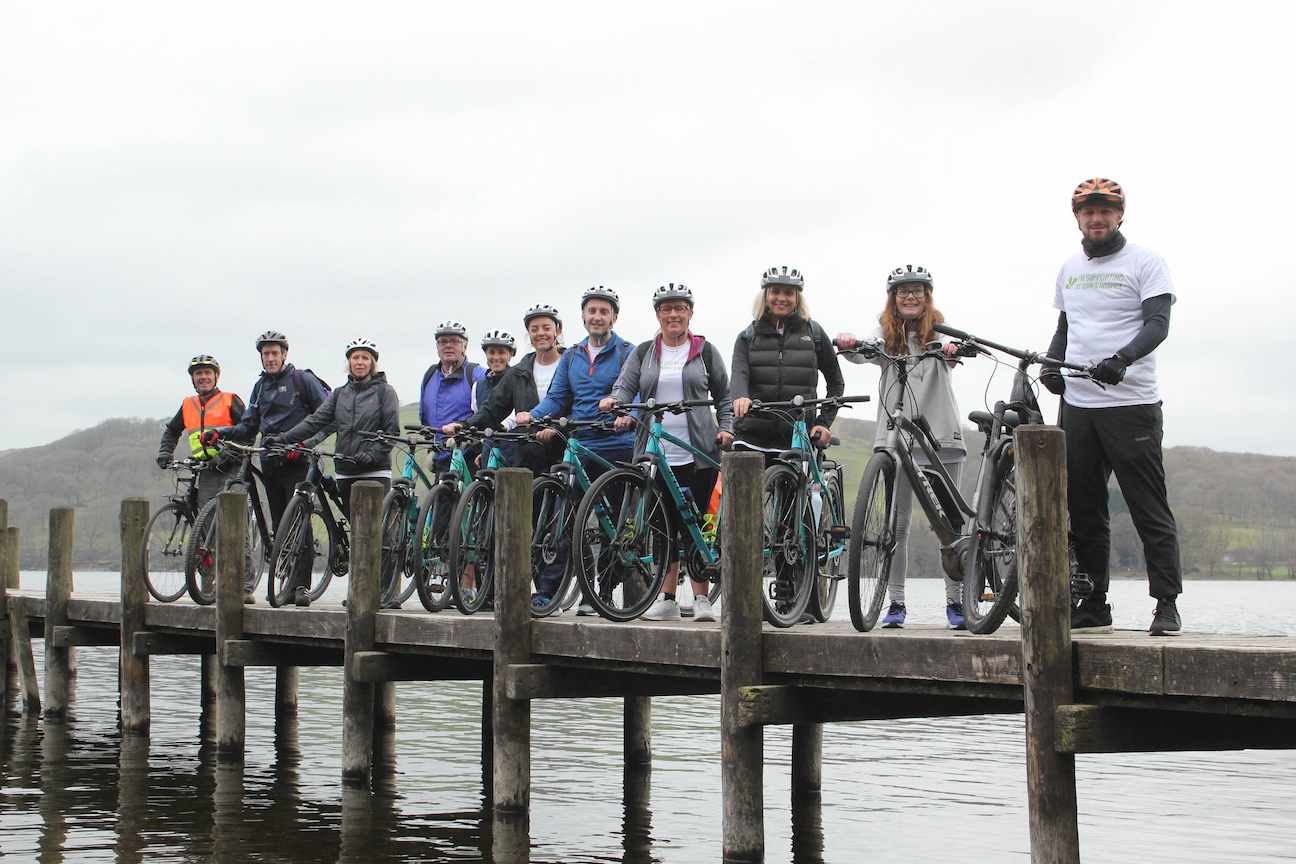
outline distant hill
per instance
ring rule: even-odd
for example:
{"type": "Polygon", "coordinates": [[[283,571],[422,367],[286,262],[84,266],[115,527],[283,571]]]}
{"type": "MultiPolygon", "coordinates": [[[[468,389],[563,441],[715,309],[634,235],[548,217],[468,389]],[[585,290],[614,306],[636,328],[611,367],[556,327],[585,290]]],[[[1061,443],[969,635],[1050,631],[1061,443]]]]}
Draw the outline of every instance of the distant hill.
{"type": "MultiPolygon", "coordinates": [[[[154,461],[162,420],[112,419],[42,446],[0,452],[0,497],[8,500],[9,523],[20,528],[23,568],[44,568],[47,554],[49,508],[60,506],[76,507],[76,561],[78,567],[116,569],[120,562],[118,512],[122,497],[145,496],[158,505],[171,490],[170,473],[157,470],[154,461]]],[[[1185,571],[1195,577],[1286,578],[1296,571],[1296,458],[1218,452],[1194,446],[1167,449],[1166,464],[1172,505],[1180,523],[1185,571]]],[[[847,506],[853,502],[859,478],[871,451],[874,423],[842,417],[833,429],[843,443],[831,452],[845,466],[847,506]]],[[[1113,482],[1113,565],[1119,570],[1142,571],[1141,547],[1121,495],[1113,482]]],[[[933,539],[924,523],[915,530],[911,550],[911,573],[935,577],[940,572],[933,539]]],[[[962,486],[970,497],[979,460],[980,436],[970,430],[967,435],[972,454],[965,468],[962,486]]],[[[417,421],[417,405],[402,408],[402,423],[417,421]]]]}

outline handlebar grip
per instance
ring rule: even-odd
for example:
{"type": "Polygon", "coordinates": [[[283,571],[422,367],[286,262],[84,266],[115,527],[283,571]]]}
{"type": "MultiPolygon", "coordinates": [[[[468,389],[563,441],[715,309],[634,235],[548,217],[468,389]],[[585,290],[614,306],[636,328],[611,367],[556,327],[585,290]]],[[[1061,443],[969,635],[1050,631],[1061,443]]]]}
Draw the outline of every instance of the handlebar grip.
{"type": "Polygon", "coordinates": [[[973,338],[971,334],[943,323],[933,324],[933,330],[956,339],[963,340],[968,340],[973,338]]]}

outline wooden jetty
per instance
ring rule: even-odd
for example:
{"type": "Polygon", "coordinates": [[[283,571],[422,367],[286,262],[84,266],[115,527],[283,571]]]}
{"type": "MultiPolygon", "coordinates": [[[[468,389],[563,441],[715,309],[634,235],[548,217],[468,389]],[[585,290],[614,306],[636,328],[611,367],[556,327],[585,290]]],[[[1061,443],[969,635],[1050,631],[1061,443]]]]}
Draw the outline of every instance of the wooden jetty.
{"type": "Polygon", "coordinates": [[[820,797],[822,723],[1025,712],[1031,859],[1038,863],[1080,861],[1074,764],[1075,754],[1296,747],[1296,647],[1289,638],[1198,635],[1156,639],[1136,631],[1071,638],[1065,523],[1065,474],[1062,432],[1052,427],[1022,427],[1017,431],[1019,558],[1024,616],[1022,627],[983,637],[917,628],[862,634],[836,623],[780,630],[761,625],[759,589],[762,458],[755,454],[726,454],[722,620],[719,624],[644,622],[625,624],[567,617],[535,620],[529,615],[531,497],[529,472],[511,468],[498,473],[496,612],[471,616],[377,609],[380,486],[359,482],[353,490],[353,556],[347,603],[276,609],[242,605],[244,497],[222,494],[216,605],[148,603],[139,551],[149,503],[133,498],[122,503],[122,579],[120,597],[76,594],[71,579],[72,510],[51,511],[50,566],[45,594],[17,590],[18,530],[0,531],[5,652],[24,711],[57,723],[68,711],[75,680],[76,646],[119,645],[121,726],[128,735],[147,734],[149,723],[149,659],[158,655],[204,655],[200,698],[215,708],[220,759],[244,758],[245,667],[276,667],[276,717],[295,714],[298,666],[342,666],[344,671],[343,785],[365,787],[370,777],[375,728],[396,723],[395,681],[482,680],[482,759],[493,819],[525,834],[530,802],[530,702],[537,699],[624,698],[624,764],[643,767],[651,762],[651,697],[721,693],[723,846],[725,861],[764,861],[763,728],[770,725],[793,725],[791,799],[798,805],[820,797]],[[45,640],[46,671],[43,701],[32,660],[31,639],[45,640]]]}

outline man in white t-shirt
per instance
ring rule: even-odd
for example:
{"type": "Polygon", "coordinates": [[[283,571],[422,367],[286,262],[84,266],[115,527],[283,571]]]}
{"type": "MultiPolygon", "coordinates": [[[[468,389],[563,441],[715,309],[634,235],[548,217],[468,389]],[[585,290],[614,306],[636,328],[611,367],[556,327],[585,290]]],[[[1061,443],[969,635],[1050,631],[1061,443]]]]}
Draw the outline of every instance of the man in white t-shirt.
{"type": "Polygon", "coordinates": [[[1069,508],[1072,534],[1079,566],[1093,578],[1094,592],[1072,613],[1072,631],[1111,628],[1111,610],[1107,601],[1110,549],[1108,482],[1113,470],[1143,544],[1151,596],[1158,600],[1149,632],[1153,635],[1177,635],[1182,627],[1175,599],[1183,591],[1176,522],[1168,504],[1162,453],[1162,412],[1154,349],[1166,338],[1174,291],[1165,261],[1146,248],[1128,243],[1120,231],[1126,201],[1119,183],[1100,177],[1081,182],[1072,195],[1072,209],[1083,237],[1082,252],[1065,261],[1057,277],[1054,304],[1060,315],[1048,355],[1075,364],[1095,364],[1094,381],[1076,377],[1063,378],[1056,366],[1046,368],[1040,382],[1062,399],[1061,424],[1066,434],[1069,508]]]}

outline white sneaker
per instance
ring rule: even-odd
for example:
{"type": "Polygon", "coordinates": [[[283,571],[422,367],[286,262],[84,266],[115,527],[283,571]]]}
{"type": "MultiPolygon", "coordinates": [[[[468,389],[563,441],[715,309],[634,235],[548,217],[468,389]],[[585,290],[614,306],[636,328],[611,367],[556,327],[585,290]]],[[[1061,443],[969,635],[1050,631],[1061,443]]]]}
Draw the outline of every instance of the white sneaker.
{"type": "Polygon", "coordinates": [[[584,617],[597,615],[596,611],[592,605],[588,603],[582,603],[578,606],[576,615],[584,617]]]}
{"type": "Polygon", "coordinates": [[[646,620],[658,621],[675,620],[681,620],[681,613],[677,602],[673,599],[660,598],[641,616],[646,620]]]}
{"type": "Polygon", "coordinates": [[[709,600],[705,597],[696,597],[694,603],[694,620],[701,622],[715,621],[718,620],[718,616],[709,600]]]}

